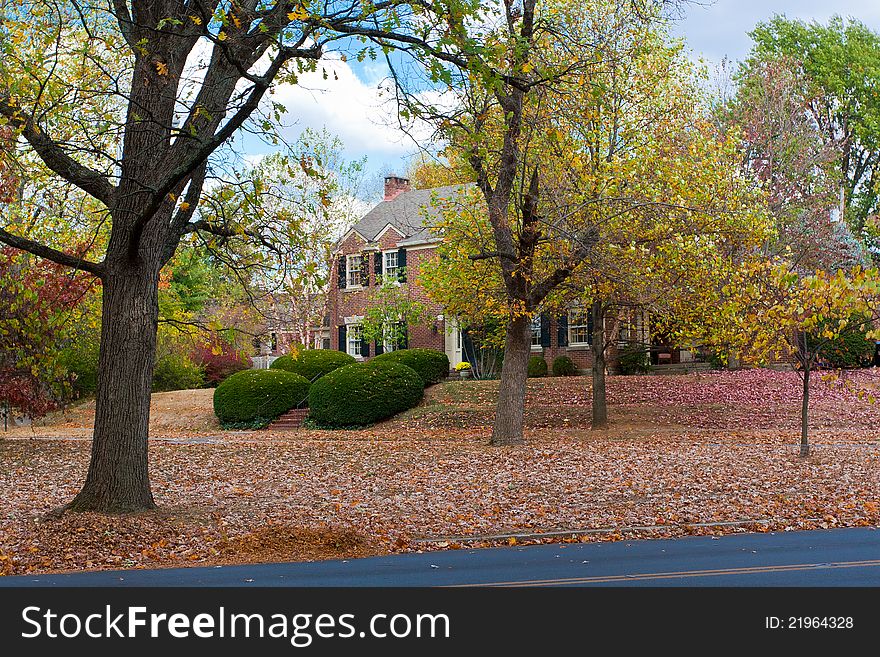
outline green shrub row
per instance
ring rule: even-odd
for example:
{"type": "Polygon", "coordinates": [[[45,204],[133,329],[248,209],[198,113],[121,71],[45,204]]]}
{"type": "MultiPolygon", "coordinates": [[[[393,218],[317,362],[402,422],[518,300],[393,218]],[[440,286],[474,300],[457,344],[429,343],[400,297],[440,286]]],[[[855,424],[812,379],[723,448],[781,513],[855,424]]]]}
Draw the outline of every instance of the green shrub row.
{"type": "Polygon", "coordinates": [[[371,362],[389,362],[403,364],[415,370],[421,378],[425,386],[436,384],[448,375],[450,366],[448,358],[444,352],[432,349],[413,348],[415,349],[404,349],[386,353],[375,357],[371,362]]]}
{"type": "Polygon", "coordinates": [[[235,373],[219,384],[215,391],[213,399],[214,411],[223,426],[227,428],[257,427],[267,425],[285,412],[308,401],[310,382],[300,375],[278,369],[270,370],[248,370],[235,373]]]}
{"type": "Polygon", "coordinates": [[[547,376],[548,368],[546,360],[540,356],[531,356],[528,362],[528,377],[530,378],[547,376]]]}
{"type": "Polygon", "coordinates": [[[555,376],[572,376],[577,375],[578,371],[573,361],[567,356],[562,355],[555,358],[552,365],[552,371],[555,376]]]}
{"type": "Polygon", "coordinates": [[[402,364],[376,358],[368,362],[348,365],[333,371],[317,380],[311,387],[309,394],[310,418],[321,426],[332,427],[352,427],[368,425],[416,406],[423,396],[424,383],[421,376],[412,368],[402,364]]]}
{"type": "Polygon", "coordinates": [[[312,382],[338,368],[355,363],[355,358],[348,354],[340,351],[315,349],[301,350],[298,354],[283,356],[274,361],[269,368],[283,370],[298,374],[312,382]]]}

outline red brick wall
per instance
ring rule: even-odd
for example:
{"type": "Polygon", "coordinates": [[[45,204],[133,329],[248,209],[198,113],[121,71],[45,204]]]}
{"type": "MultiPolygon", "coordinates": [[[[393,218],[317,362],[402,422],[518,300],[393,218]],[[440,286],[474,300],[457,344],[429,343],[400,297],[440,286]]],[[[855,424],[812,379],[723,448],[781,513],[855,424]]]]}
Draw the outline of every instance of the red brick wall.
{"type": "MultiPolygon", "coordinates": [[[[365,251],[371,255],[365,264],[369,268],[370,286],[359,290],[338,289],[337,269],[339,256],[362,253],[367,243],[359,236],[353,232],[341,245],[333,264],[331,279],[330,303],[331,347],[338,350],[338,327],[345,324],[345,317],[363,315],[376,284],[373,257],[379,250],[365,251]]],[[[567,355],[581,371],[590,369],[593,364],[593,351],[591,347],[560,347],[558,340],[558,326],[555,318],[551,318],[550,333],[551,343],[550,347],[532,350],[532,355],[543,355],[550,369],[556,356],[567,355]]],[[[421,247],[407,250],[407,278],[406,285],[412,298],[426,305],[434,318],[443,313],[443,308],[428,298],[424,290],[416,284],[421,263],[434,254],[435,248],[421,247]]],[[[425,326],[408,326],[409,347],[445,350],[445,322],[434,319],[425,326]]],[[[382,251],[397,248],[398,241],[402,239],[394,229],[389,229],[380,237],[378,245],[382,251]]],[[[616,367],[616,348],[613,344],[608,350],[607,363],[612,372],[616,367]]],[[[370,346],[370,353],[375,355],[375,343],[370,346]]]]}
{"type": "MultiPolygon", "coordinates": [[[[401,238],[395,230],[389,229],[378,239],[378,249],[365,250],[366,242],[354,232],[342,243],[334,260],[331,275],[330,308],[331,320],[331,347],[339,350],[338,337],[338,327],[345,324],[345,317],[362,316],[369,303],[369,299],[376,286],[375,266],[373,258],[383,250],[396,249],[401,238]],[[369,255],[364,264],[368,267],[370,285],[362,289],[339,289],[337,268],[340,256],[360,253],[369,255]]],[[[407,279],[405,284],[412,298],[424,304],[432,317],[442,314],[443,310],[440,305],[430,300],[423,289],[415,283],[418,276],[420,264],[435,251],[435,248],[419,248],[407,249],[407,279]]],[[[431,348],[443,351],[445,347],[445,322],[434,319],[425,326],[408,326],[408,336],[409,346],[413,348],[431,348]]],[[[369,350],[372,355],[376,352],[374,343],[369,350]]]]}

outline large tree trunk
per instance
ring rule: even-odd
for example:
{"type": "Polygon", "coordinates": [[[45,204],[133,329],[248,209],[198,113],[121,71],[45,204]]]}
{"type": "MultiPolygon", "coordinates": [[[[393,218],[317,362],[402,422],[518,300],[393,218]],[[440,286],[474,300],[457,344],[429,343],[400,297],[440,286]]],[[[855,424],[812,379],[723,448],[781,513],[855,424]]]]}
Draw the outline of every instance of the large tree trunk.
{"type": "Polygon", "coordinates": [[[801,432],[800,457],[808,457],[810,453],[810,448],[808,439],[809,409],[809,392],[811,364],[810,359],[804,359],[803,384],[801,420],[801,432]]]}
{"type": "Polygon", "coordinates": [[[592,379],[592,410],[591,429],[602,429],[607,427],[608,421],[606,395],[606,370],[604,332],[604,308],[601,302],[597,301],[592,304],[591,311],[593,326],[592,342],[593,354],[592,379]]]}
{"type": "Polygon", "coordinates": [[[527,380],[528,359],[531,353],[531,319],[527,316],[518,316],[508,321],[505,348],[495,422],[491,441],[492,445],[508,445],[521,443],[523,439],[523,420],[527,380]]]}
{"type": "Polygon", "coordinates": [[[67,508],[76,511],[93,511],[120,513],[147,510],[155,507],[149,483],[147,446],[152,375],[156,346],[158,315],[158,272],[154,266],[117,263],[113,269],[109,268],[103,280],[103,305],[94,433],[90,465],[83,488],[67,508]]]}

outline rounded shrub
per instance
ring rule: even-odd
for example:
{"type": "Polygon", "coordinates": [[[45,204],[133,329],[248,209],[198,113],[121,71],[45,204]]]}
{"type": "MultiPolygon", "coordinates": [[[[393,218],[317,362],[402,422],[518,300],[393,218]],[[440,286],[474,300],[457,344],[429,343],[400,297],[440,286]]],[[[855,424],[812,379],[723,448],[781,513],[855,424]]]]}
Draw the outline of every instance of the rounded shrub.
{"type": "Polygon", "coordinates": [[[310,386],[309,381],[300,375],[280,370],[248,370],[235,373],[219,384],[214,393],[213,401],[215,414],[223,425],[229,427],[254,427],[265,426],[282,414],[307,400],[310,386]]]}
{"type": "Polygon", "coordinates": [[[390,362],[403,364],[415,370],[421,378],[425,386],[438,383],[449,374],[449,360],[445,353],[433,349],[415,348],[413,349],[404,349],[386,353],[375,357],[371,362],[390,362]]]}
{"type": "Polygon", "coordinates": [[[547,376],[548,371],[548,367],[545,359],[540,356],[531,356],[528,362],[528,377],[530,378],[547,376]]]}
{"type": "Polygon", "coordinates": [[[577,374],[577,368],[572,360],[567,356],[562,355],[555,358],[552,364],[552,371],[555,376],[573,376],[577,374]]]}
{"type": "Polygon", "coordinates": [[[309,391],[310,418],[322,426],[335,427],[351,427],[371,424],[417,405],[423,396],[424,385],[422,379],[414,369],[402,364],[374,359],[370,362],[353,364],[335,370],[316,381],[309,391]]]}
{"type": "Polygon", "coordinates": [[[355,363],[356,359],[349,354],[339,351],[319,349],[302,350],[295,356],[288,355],[278,358],[271,364],[270,369],[279,369],[298,374],[310,381],[314,381],[319,378],[338,368],[355,363]]]}

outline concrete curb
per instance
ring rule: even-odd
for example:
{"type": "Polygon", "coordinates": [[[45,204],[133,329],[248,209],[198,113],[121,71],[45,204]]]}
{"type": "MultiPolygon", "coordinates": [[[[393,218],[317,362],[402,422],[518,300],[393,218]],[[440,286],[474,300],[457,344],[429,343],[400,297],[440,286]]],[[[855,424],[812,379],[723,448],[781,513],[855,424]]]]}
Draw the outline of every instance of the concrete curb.
{"type": "MultiPolygon", "coordinates": [[[[536,532],[508,533],[489,535],[450,536],[436,537],[423,537],[412,539],[409,543],[416,544],[427,544],[444,542],[453,543],[467,543],[501,541],[512,539],[523,540],[537,540],[545,538],[573,537],[617,533],[654,531],[675,528],[689,528],[730,527],[752,525],[765,525],[778,522],[785,522],[785,520],[771,519],[748,519],[744,520],[694,523],[672,523],[664,525],[613,527],[566,530],[557,530],[540,533],[536,532]]],[[[824,518],[805,518],[797,521],[818,522],[824,518]]]]}

